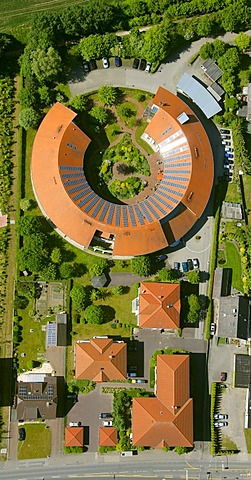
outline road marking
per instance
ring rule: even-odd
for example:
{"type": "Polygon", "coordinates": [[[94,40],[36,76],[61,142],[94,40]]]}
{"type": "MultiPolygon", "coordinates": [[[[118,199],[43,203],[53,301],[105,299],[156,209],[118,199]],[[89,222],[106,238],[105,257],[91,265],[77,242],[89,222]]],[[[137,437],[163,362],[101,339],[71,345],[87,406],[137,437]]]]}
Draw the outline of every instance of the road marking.
{"type": "Polygon", "coordinates": [[[186,463],[191,469],[196,470],[201,470],[201,468],[199,467],[195,467],[190,464],[186,459],[185,461],[186,463]]]}

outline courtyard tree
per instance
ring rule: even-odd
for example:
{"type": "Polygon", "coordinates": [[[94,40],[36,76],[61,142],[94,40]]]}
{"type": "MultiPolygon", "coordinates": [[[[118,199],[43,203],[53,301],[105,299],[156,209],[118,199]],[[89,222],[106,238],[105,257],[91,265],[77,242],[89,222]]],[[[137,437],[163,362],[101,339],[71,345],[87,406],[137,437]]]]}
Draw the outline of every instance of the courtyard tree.
{"type": "Polygon", "coordinates": [[[101,86],[98,92],[98,97],[100,102],[105,105],[110,106],[114,105],[116,100],[116,88],[112,86],[108,85],[101,86]]]}
{"type": "Polygon", "coordinates": [[[136,256],[138,257],[134,257],[131,261],[131,269],[133,274],[141,276],[149,276],[151,272],[151,264],[150,257],[148,256],[136,256]]]}
{"type": "Polygon", "coordinates": [[[19,122],[20,126],[27,130],[30,128],[36,128],[38,124],[40,119],[40,115],[37,112],[33,107],[29,107],[22,110],[21,111],[19,117],[19,122]]]}
{"type": "Polygon", "coordinates": [[[94,305],[90,305],[85,309],[84,313],[84,317],[87,323],[94,324],[101,324],[104,322],[105,316],[104,318],[104,313],[102,309],[102,307],[94,305]]]}
{"type": "Polygon", "coordinates": [[[77,95],[70,99],[69,103],[68,101],[68,106],[77,113],[79,113],[83,111],[87,108],[88,103],[88,99],[85,95],[81,94],[79,95],[77,95]]]}
{"type": "Polygon", "coordinates": [[[73,304],[74,307],[77,312],[81,312],[84,308],[85,309],[89,299],[88,296],[86,289],[83,286],[79,285],[74,285],[71,291],[70,292],[70,296],[72,300],[73,304]]]}
{"type": "Polygon", "coordinates": [[[100,106],[94,106],[89,112],[90,117],[97,123],[101,126],[105,125],[107,123],[108,115],[107,110],[104,108],[100,106]]]}

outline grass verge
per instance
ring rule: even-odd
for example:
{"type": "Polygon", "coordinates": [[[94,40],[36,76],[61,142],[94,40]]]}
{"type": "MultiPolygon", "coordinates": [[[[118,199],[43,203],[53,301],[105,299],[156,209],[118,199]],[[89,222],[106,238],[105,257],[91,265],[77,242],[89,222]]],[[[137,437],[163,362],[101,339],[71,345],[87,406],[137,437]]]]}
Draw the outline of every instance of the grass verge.
{"type": "Polygon", "coordinates": [[[238,290],[239,291],[243,292],[242,273],[241,262],[239,253],[234,243],[229,241],[225,243],[226,258],[228,259],[224,265],[224,268],[231,268],[232,270],[232,286],[238,290]]]}
{"type": "Polygon", "coordinates": [[[246,440],[247,452],[248,453],[250,454],[251,452],[251,428],[247,428],[249,429],[244,429],[245,439],[246,440]]]}

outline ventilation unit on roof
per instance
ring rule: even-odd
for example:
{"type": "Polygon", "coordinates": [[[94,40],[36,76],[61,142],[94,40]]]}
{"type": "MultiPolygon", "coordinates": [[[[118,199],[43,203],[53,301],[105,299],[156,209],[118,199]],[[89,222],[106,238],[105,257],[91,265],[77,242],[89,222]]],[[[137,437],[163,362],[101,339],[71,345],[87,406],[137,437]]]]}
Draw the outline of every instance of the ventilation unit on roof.
{"type": "Polygon", "coordinates": [[[142,294],[146,293],[146,290],[142,290],[141,292],[142,294]]]}
{"type": "Polygon", "coordinates": [[[177,121],[178,120],[180,124],[182,124],[186,123],[189,119],[188,115],[184,112],[183,112],[177,117],[177,121]]]}
{"type": "Polygon", "coordinates": [[[187,197],[187,200],[190,201],[191,200],[194,193],[193,190],[192,193],[191,191],[187,197]]]}
{"type": "Polygon", "coordinates": [[[174,305],[170,304],[166,306],[168,307],[166,308],[170,308],[174,305]]]}

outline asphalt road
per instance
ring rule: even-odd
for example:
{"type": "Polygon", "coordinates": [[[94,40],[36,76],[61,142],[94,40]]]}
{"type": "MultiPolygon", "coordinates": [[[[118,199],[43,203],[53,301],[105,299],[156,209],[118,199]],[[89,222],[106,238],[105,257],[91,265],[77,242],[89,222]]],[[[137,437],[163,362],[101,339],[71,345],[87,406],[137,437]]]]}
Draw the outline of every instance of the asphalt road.
{"type": "Polygon", "coordinates": [[[247,462],[241,461],[233,461],[231,457],[224,456],[220,457],[208,457],[202,458],[197,454],[190,454],[179,457],[175,454],[171,453],[166,454],[160,452],[145,452],[136,457],[121,457],[118,453],[115,455],[96,458],[97,462],[86,462],[86,453],[81,456],[77,456],[68,463],[65,457],[50,463],[45,460],[30,462],[21,462],[17,465],[10,466],[0,465],[0,476],[5,480],[49,480],[57,478],[63,480],[74,478],[94,479],[103,478],[111,479],[152,478],[157,480],[172,479],[176,480],[183,479],[190,480],[195,479],[206,480],[221,479],[239,479],[246,480],[250,478],[251,472],[247,462]]]}

